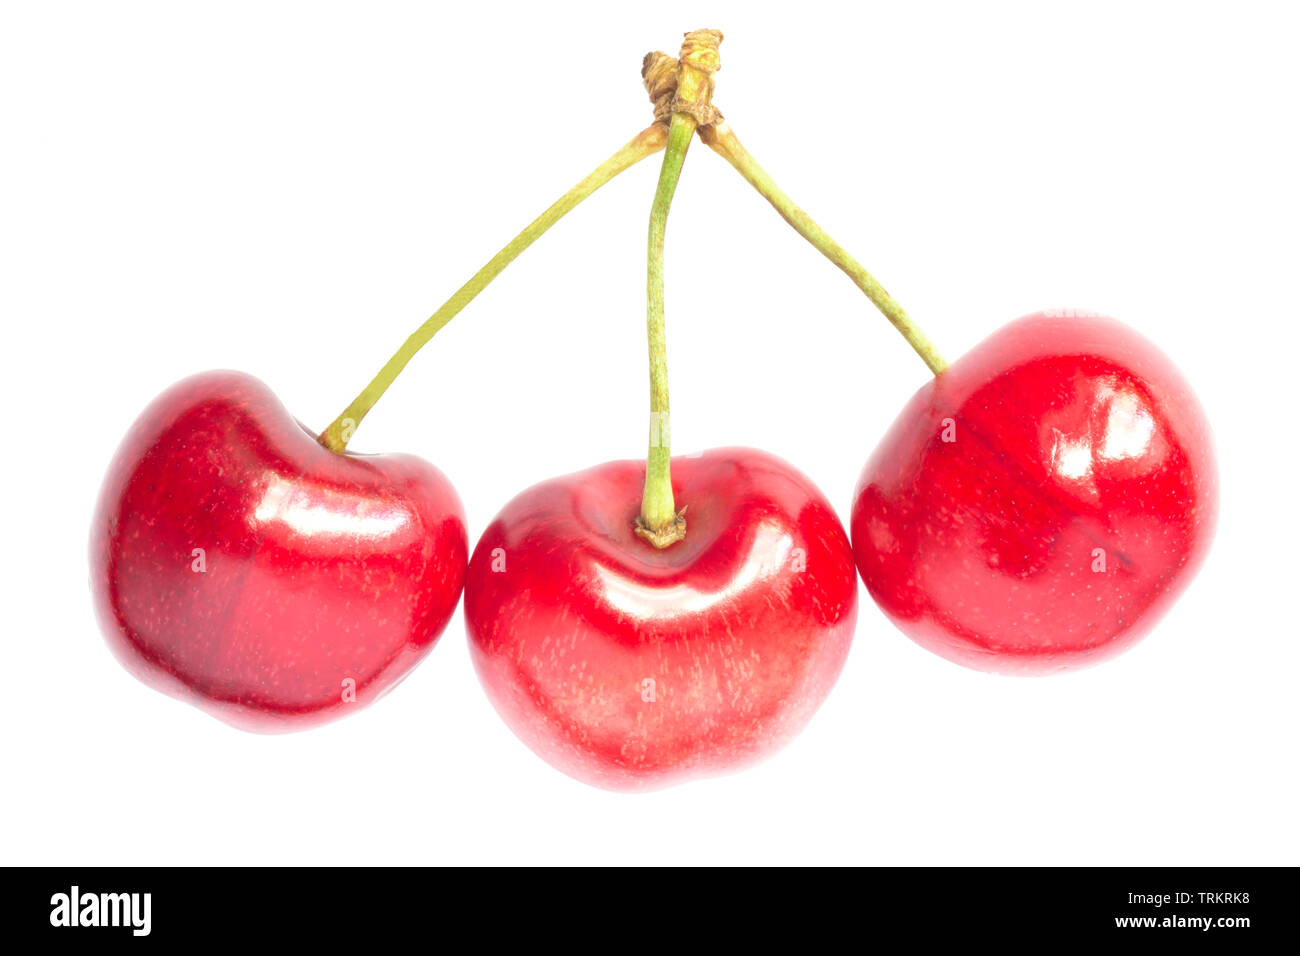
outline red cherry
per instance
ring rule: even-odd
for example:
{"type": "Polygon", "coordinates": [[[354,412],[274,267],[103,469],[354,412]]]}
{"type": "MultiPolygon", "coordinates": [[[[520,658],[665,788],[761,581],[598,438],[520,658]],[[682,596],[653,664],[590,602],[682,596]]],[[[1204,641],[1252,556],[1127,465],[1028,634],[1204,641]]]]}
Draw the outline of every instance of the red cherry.
{"type": "Polygon", "coordinates": [[[468,543],[462,507],[449,481],[430,464],[409,455],[356,456],[335,454],[322,446],[258,379],[235,372],[209,372],[184,380],[159,396],[137,420],[116,454],[103,487],[92,531],[91,574],[97,609],[108,642],[125,666],[141,680],[247,730],[272,731],[299,729],[332,719],[379,698],[426,656],[454,611],[463,583],[468,543]]]}
{"type": "Polygon", "coordinates": [[[740,767],[773,751],[803,727],[832,688],[846,658],[856,617],[856,584],[848,538],[829,504],[812,482],[780,459],[751,449],[723,449],[671,461],[674,497],[686,507],[687,537],[659,551],[633,533],[646,469],[644,461],[613,462],[534,486],[513,499],[486,529],[471,558],[466,583],[466,619],[473,661],[491,701],[512,730],[543,759],[577,779],[609,789],[649,789],[740,767]]]}
{"type": "Polygon", "coordinates": [[[1002,328],[925,385],[907,405],[867,464],[856,491],[851,524],[857,565],[872,596],[901,629],[920,644],[960,664],[996,672],[1041,673],[1094,663],[1128,648],[1150,630],[1192,578],[1208,550],[1217,513],[1217,481],[1209,425],[1189,386],[1166,357],[1138,334],[1111,319],[1035,314],[1002,328]]]}

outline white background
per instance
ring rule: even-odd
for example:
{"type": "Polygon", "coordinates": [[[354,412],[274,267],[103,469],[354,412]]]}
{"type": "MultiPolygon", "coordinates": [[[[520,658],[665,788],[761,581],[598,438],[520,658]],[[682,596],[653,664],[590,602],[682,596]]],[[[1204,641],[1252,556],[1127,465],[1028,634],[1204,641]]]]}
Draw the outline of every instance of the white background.
{"type": "MultiPolygon", "coordinates": [[[[1282,5],[800,3],[524,4],[9,4],[0,23],[0,307],[4,330],[3,839],[4,862],[58,864],[507,863],[1297,864],[1296,400],[1298,193],[1296,13],[1282,5]],[[1158,629],[1130,654],[1090,671],[1049,679],[1002,679],[967,671],[924,652],[891,627],[865,594],[851,659],[834,693],[798,741],[758,769],[638,797],[591,790],[549,768],[517,742],[488,705],[470,668],[459,612],[428,660],[381,704],[321,730],[279,737],[248,736],[138,684],[110,657],[90,613],[85,550],[93,497],[115,445],[146,402],[175,380],[201,369],[232,366],[260,376],[309,425],[327,424],[413,328],[526,222],[649,121],[640,57],[703,25],[726,30],[716,100],[746,145],[793,196],[892,290],[951,359],[1022,313],[1066,306],[1112,313],[1160,343],[1195,385],[1216,428],[1224,488],[1219,535],[1206,568],[1158,629]]],[[[510,496],[544,478],[642,452],[645,428],[644,241],[657,158],[617,179],[547,235],[431,343],[359,431],[353,450],[420,453],[449,474],[466,504],[472,542],[510,496]]],[[[800,240],[726,164],[697,143],[687,161],[668,232],[668,332],[676,451],[745,443],[778,453],[809,473],[847,519],[853,485],[869,451],[927,371],[849,281],[800,240]]]]}

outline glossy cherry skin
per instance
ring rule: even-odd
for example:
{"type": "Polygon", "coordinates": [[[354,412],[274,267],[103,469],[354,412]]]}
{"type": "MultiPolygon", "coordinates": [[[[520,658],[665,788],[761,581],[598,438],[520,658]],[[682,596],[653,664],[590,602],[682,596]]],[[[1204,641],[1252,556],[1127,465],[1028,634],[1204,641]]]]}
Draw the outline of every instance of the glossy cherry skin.
{"type": "Polygon", "coordinates": [[[335,455],[294,419],[263,383],[238,372],[209,372],[184,380],[159,396],[136,421],[116,454],[102,489],[92,531],[90,576],[101,627],[118,659],[141,680],[243,729],[268,732],[299,729],[333,719],[372,702],[402,679],[429,652],[458,603],[468,554],[463,508],[452,486],[436,468],[410,455],[335,455]]]}
{"type": "Polygon", "coordinates": [[[1217,482],[1210,428],[1191,389],[1171,362],[1148,341],[1114,320],[1096,316],[1033,314],[1002,328],[925,385],[906,406],[866,466],[856,491],[851,523],[856,562],[871,595],[898,627],[923,646],[962,665],[1002,673],[1046,673],[1098,662],[1131,646],[1150,630],[1192,578],[1209,548],[1217,513],[1217,482]]]}
{"type": "Polygon", "coordinates": [[[848,651],[856,617],[856,582],[847,534],[829,504],[811,481],[781,460],[760,451],[732,448],[671,460],[676,505],[686,508],[686,539],[658,551],[633,534],[645,475],[644,461],[613,462],[534,486],[510,501],[485,531],[471,559],[466,585],[466,621],[473,661],[489,697],[510,728],[543,759],[579,780],[610,790],[650,789],[737,768],[772,752],[806,725],[837,679],[848,651]]]}

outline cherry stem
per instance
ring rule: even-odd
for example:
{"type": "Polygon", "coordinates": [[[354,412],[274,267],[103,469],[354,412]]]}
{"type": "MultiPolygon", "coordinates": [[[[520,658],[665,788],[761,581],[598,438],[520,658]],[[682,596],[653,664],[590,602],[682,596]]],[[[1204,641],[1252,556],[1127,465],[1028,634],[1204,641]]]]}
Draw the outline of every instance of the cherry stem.
{"type": "Polygon", "coordinates": [[[948,366],[935,347],[899,304],[869,272],[784,193],[744,147],[724,121],[711,126],[701,127],[700,134],[705,143],[730,163],[777,211],[798,233],[846,274],[895,327],[936,376],[948,366]]]}
{"type": "Polygon", "coordinates": [[[336,453],[343,453],[356,428],[418,351],[541,235],[589,196],[620,173],[664,148],[668,136],[662,124],[655,124],[638,134],[539,216],[504,247],[411,335],[356,398],[320,435],[318,441],[336,453]]]}
{"type": "Polygon", "coordinates": [[[684,532],[675,504],[670,475],[670,428],[664,304],[664,249],[668,214],[688,148],[696,128],[695,119],[686,112],[673,113],[668,132],[668,140],[650,216],[647,261],[647,327],[650,379],[650,402],[651,410],[646,475],[640,517],[637,526],[638,533],[656,547],[665,547],[679,539],[684,532]]]}
{"type": "MultiPolygon", "coordinates": [[[[670,471],[670,424],[664,312],[664,248],[668,214],[689,146],[697,127],[716,122],[717,114],[711,103],[715,74],[720,67],[718,49],[723,37],[717,30],[696,30],[685,34],[676,68],[676,88],[672,97],[667,144],[649,220],[647,263],[647,329],[650,375],[650,429],[646,474],[641,510],[635,524],[635,533],[655,548],[663,549],[686,537],[685,509],[676,510],[670,471]]],[[[642,67],[648,85],[656,63],[663,63],[663,55],[650,54],[642,67]]]]}

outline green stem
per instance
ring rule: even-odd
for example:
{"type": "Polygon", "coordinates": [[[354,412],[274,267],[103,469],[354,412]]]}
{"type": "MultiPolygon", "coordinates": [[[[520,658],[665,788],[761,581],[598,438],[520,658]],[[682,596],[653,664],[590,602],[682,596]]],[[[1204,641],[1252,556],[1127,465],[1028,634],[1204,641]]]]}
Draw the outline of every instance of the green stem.
{"type": "Polygon", "coordinates": [[[706,143],[730,163],[778,212],[796,231],[847,275],[898,330],[935,375],[940,374],[948,365],[929,340],[901,306],[870,273],[785,194],[747,151],[724,122],[701,131],[706,143]]]}
{"type": "Polygon", "coordinates": [[[663,148],[667,136],[662,126],[656,124],[641,132],[581,181],[530,224],[503,248],[408,338],[368,385],[319,437],[320,442],[336,453],[343,453],[356,428],[416,353],[533,242],[581,202],[620,173],[663,148]]]}
{"type": "Polygon", "coordinates": [[[672,114],[667,144],[649,221],[647,283],[647,324],[650,378],[651,421],[646,474],[638,533],[656,547],[665,547],[684,536],[684,524],[676,510],[670,475],[670,428],[664,309],[664,250],[667,219],[684,160],[696,126],[696,120],[686,112],[672,114]]]}

